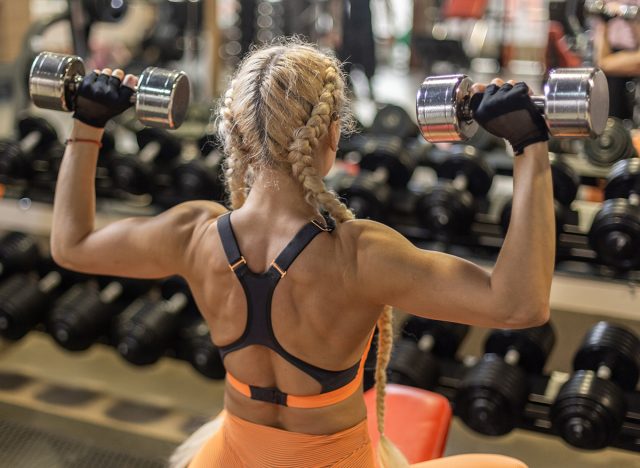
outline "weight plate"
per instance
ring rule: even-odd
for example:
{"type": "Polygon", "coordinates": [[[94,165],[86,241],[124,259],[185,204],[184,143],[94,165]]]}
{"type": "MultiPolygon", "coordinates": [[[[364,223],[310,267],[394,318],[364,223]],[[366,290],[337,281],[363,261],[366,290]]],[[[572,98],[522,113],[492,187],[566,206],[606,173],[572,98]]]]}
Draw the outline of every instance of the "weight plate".
{"type": "Polygon", "coordinates": [[[467,116],[464,112],[470,97],[473,81],[465,75],[449,75],[425,78],[417,94],[416,105],[416,110],[418,125],[422,134],[426,140],[433,142],[464,141],[472,137],[479,127],[469,112],[467,116]]]}
{"type": "Polygon", "coordinates": [[[18,131],[21,140],[33,132],[40,132],[40,139],[34,150],[41,150],[51,144],[52,142],[57,141],[57,133],[51,124],[44,118],[30,116],[22,118],[18,121],[18,131]]]}
{"type": "Polygon", "coordinates": [[[613,117],[609,117],[602,134],[598,137],[594,139],[588,139],[584,141],[584,150],[587,157],[592,164],[605,167],[609,166],[622,159],[627,159],[633,157],[635,151],[630,133],[625,127],[621,120],[613,117]]]}
{"type": "Polygon", "coordinates": [[[622,326],[602,321],[592,327],[583,340],[574,358],[573,365],[574,370],[590,370],[597,371],[600,365],[606,365],[611,371],[610,380],[626,390],[632,391],[636,387],[640,374],[640,339],[630,330],[622,326]]]}
{"type": "Polygon", "coordinates": [[[507,434],[516,426],[523,414],[528,395],[526,375],[518,368],[505,363],[502,358],[494,354],[485,354],[476,366],[468,370],[459,385],[455,397],[455,412],[469,427],[477,432],[487,435],[495,436],[507,434]]]}
{"type": "Polygon", "coordinates": [[[580,183],[580,178],[571,167],[558,158],[559,157],[550,157],[553,189],[554,199],[558,201],[565,206],[568,206],[575,200],[580,183]]]}
{"type": "Polygon", "coordinates": [[[387,173],[387,184],[394,188],[402,188],[406,186],[411,178],[415,165],[411,159],[409,154],[405,149],[402,141],[399,137],[387,136],[385,137],[368,137],[365,143],[361,148],[362,153],[362,158],[359,165],[362,170],[373,172],[380,168],[386,169],[387,173]]]}
{"type": "Polygon", "coordinates": [[[457,176],[462,175],[466,176],[467,180],[467,186],[466,190],[477,197],[482,197],[486,196],[490,189],[492,184],[494,173],[484,159],[482,153],[470,146],[466,146],[462,149],[454,148],[452,154],[444,159],[437,169],[438,176],[443,179],[454,180],[457,176]]]}
{"type": "Polygon", "coordinates": [[[370,132],[377,135],[391,135],[404,139],[418,136],[419,132],[418,128],[404,108],[391,104],[384,104],[378,111],[370,128],[370,132]]]}
{"type": "Polygon", "coordinates": [[[473,198],[469,192],[457,189],[449,184],[439,184],[426,190],[417,200],[415,210],[418,223],[429,230],[431,235],[449,237],[457,235],[463,235],[468,233],[474,220],[476,208],[473,198]]]}
{"type": "Polygon", "coordinates": [[[417,343],[424,335],[428,334],[433,337],[433,347],[431,350],[431,354],[441,357],[453,358],[457,350],[469,331],[469,327],[466,325],[455,323],[435,320],[412,316],[404,324],[402,328],[402,335],[403,339],[412,340],[417,343]]]}
{"type": "Polygon", "coordinates": [[[563,385],[550,409],[549,415],[555,433],[559,435],[569,444],[579,448],[591,450],[601,449],[611,444],[621,429],[626,411],[626,402],[621,389],[611,382],[596,378],[594,371],[578,371],[563,385]]]}
{"type": "Polygon", "coordinates": [[[596,214],[588,235],[589,244],[596,252],[600,261],[606,265],[623,271],[634,270],[640,268],[640,207],[632,204],[627,200],[618,198],[605,201],[600,211],[596,214]]]}
{"type": "Polygon", "coordinates": [[[640,158],[631,158],[615,163],[608,176],[604,193],[605,199],[625,198],[629,198],[631,193],[640,194],[640,158]]]}
{"type": "Polygon", "coordinates": [[[541,373],[545,363],[555,343],[555,333],[549,322],[541,326],[525,329],[516,330],[508,329],[500,329],[492,331],[487,338],[484,347],[485,353],[493,353],[504,357],[511,348],[518,351],[520,357],[517,366],[522,368],[528,373],[541,373]]]}

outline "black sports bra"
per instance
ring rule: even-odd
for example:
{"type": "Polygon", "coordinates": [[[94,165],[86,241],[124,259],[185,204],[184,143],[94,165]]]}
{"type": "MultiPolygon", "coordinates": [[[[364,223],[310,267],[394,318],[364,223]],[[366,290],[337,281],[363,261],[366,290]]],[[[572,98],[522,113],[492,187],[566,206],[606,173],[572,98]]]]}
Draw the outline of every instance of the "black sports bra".
{"type": "MultiPolygon", "coordinates": [[[[247,324],[242,336],[232,343],[219,349],[222,360],[230,353],[251,345],[260,345],[268,347],[296,367],[312,377],[322,385],[322,393],[335,391],[353,381],[357,376],[361,362],[341,371],[334,371],[321,368],[305,362],[286,351],[275,337],[271,319],[271,308],[272,296],[279,281],[284,278],[289,267],[306,246],[321,232],[331,232],[334,227],[324,227],[315,220],[302,227],[264,273],[256,273],[251,271],[240,251],[230,221],[230,212],[218,218],[218,229],[230,269],[235,273],[243,288],[247,301],[247,324]]],[[[287,395],[277,389],[248,386],[253,399],[286,405],[287,395]]]]}

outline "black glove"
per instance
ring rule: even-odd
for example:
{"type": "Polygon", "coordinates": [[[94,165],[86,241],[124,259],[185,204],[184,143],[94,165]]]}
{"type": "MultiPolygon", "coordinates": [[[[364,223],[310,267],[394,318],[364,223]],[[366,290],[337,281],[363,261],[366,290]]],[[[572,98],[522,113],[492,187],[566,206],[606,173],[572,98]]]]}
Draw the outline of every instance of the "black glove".
{"type": "Polygon", "coordinates": [[[549,137],[547,126],[541,113],[534,104],[529,95],[529,88],[525,83],[521,82],[514,85],[506,83],[501,88],[494,84],[487,86],[484,93],[477,93],[472,96],[470,104],[474,120],[489,132],[508,141],[512,146],[516,155],[522,154],[525,147],[536,142],[548,141],[549,137]]]}
{"type": "Polygon", "coordinates": [[[110,119],[132,106],[131,97],[134,93],[133,89],[127,86],[123,86],[119,78],[102,74],[98,75],[95,71],[83,78],[76,95],[74,118],[79,120],[84,123],[94,127],[103,128],[110,119]]]}

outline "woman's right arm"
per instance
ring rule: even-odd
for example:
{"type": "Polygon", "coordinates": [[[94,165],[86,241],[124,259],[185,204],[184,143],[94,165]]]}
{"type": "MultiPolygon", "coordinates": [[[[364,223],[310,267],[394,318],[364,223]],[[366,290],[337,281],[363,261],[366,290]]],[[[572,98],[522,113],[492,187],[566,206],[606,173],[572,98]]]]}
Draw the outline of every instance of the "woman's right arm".
{"type": "Polygon", "coordinates": [[[375,304],[388,304],[415,315],[485,327],[524,328],[542,324],[549,319],[549,295],[554,265],[555,241],[552,187],[546,142],[527,146],[523,155],[515,159],[513,209],[509,229],[494,268],[491,273],[466,260],[447,254],[419,249],[392,228],[372,221],[358,220],[345,223],[344,227],[352,241],[355,254],[351,276],[358,296],[375,304]]]}

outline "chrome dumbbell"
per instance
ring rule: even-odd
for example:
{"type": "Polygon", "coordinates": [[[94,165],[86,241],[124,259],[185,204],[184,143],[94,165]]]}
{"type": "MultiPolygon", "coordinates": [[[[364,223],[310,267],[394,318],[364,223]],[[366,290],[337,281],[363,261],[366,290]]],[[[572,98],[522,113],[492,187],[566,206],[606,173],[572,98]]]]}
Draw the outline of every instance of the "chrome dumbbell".
{"type": "Polygon", "coordinates": [[[587,0],[584,5],[584,13],[588,16],[594,16],[606,19],[620,18],[629,21],[636,21],[640,20],[640,6],[627,4],[608,5],[602,0],[587,0]]]}
{"type": "MultiPolygon", "coordinates": [[[[135,105],[137,117],[143,125],[172,129],[179,127],[184,121],[189,104],[190,88],[188,77],[184,72],[153,67],[147,67],[140,76],[132,101],[135,105]]],[[[47,52],[42,52],[35,59],[30,70],[29,83],[30,96],[36,106],[43,108],[70,112],[74,110],[76,92],[85,74],[85,65],[80,57],[47,52]]]]}
{"type": "MultiPolygon", "coordinates": [[[[607,120],[609,105],[608,87],[605,75],[601,70],[593,68],[567,68],[551,70],[544,88],[544,96],[533,96],[532,100],[543,115],[552,135],[558,137],[593,137],[602,133],[607,120]]],[[[416,108],[418,124],[425,139],[432,142],[463,141],[472,137],[478,129],[478,125],[473,119],[473,113],[470,107],[471,89],[473,82],[467,75],[449,75],[445,76],[426,77],[417,94],[416,108]]]]}

